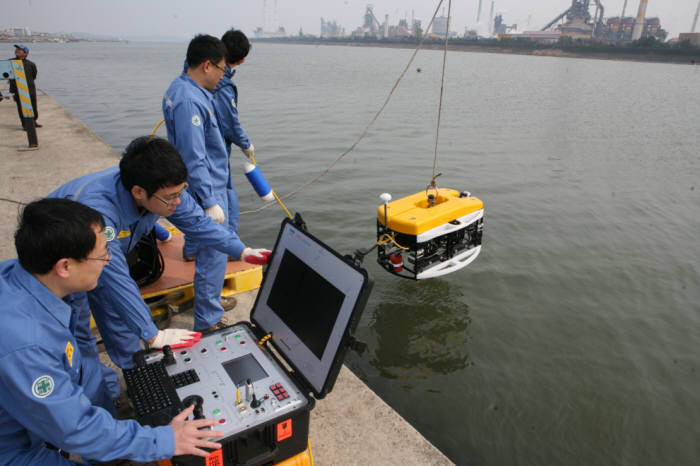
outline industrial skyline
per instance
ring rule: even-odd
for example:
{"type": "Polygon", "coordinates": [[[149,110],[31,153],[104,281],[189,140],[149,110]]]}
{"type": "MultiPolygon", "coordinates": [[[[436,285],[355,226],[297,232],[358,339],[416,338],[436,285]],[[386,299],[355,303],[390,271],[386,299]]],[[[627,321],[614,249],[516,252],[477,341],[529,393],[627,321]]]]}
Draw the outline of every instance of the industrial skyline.
{"type": "MultiPolygon", "coordinates": [[[[201,3],[166,0],[103,2],[86,2],[82,0],[19,0],[3,8],[0,29],[27,27],[31,30],[53,32],[83,32],[131,38],[140,37],[185,39],[201,32],[220,34],[233,25],[252,35],[257,27],[265,27],[265,2],[277,4],[276,13],[278,26],[283,26],[287,34],[296,34],[300,31],[316,35],[320,33],[320,17],[350,32],[361,25],[367,3],[373,4],[376,15],[382,22],[387,14],[390,24],[398,24],[401,19],[410,21],[412,17],[427,25],[439,0],[213,0],[201,3]]],[[[571,0],[539,0],[535,2],[523,2],[519,0],[495,0],[494,15],[501,14],[505,23],[518,25],[518,30],[538,30],[571,5],[571,0]]],[[[659,17],[670,38],[691,30],[699,0],[649,0],[646,16],[659,17]]],[[[487,31],[490,24],[491,0],[454,0],[451,28],[461,34],[468,28],[487,31]],[[483,6],[479,15],[479,2],[483,6]]],[[[605,17],[619,16],[626,2],[626,16],[636,16],[639,0],[600,0],[605,8],[605,17]]]]}

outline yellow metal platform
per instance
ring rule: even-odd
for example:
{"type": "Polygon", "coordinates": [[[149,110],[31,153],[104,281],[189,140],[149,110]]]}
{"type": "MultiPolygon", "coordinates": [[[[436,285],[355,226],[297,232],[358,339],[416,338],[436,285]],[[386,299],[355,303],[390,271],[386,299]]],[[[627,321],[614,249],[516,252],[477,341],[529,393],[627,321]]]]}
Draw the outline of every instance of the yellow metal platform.
{"type": "MultiPolygon", "coordinates": [[[[160,297],[165,297],[169,295],[182,294],[177,300],[167,303],[176,305],[188,301],[194,297],[193,283],[195,262],[186,262],[182,257],[182,247],[184,243],[184,235],[176,229],[171,229],[172,239],[167,242],[158,242],[158,246],[163,256],[165,265],[163,275],[155,282],[142,288],[141,294],[145,301],[160,297]]],[[[224,284],[221,294],[225,297],[259,288],[262,280],[262,266],[236,261],[228,261],[224,284]]],[[[166,310],[166,306],[160,306],[152,309],[153,318],[159,318],[166,310]]]]}
{"type": "MultiPolygon", "coordinates": [[[[470,196],[460,197],[460,192],[452,189],[443,188],[438,190],[434,205],[430,208],[425,190],[389,203],[388,202],[386,215],[388,224],[384,226],[393,231],[416,236],[452,221],[483,209],[483,203],[480,199],[470,196]]],[[[377,210],[378,221],[383,225],[385,224],[385,205],[380,205],[377,210]]],[[[432,189],[429,193],[435,193],[432,189]]]]}
{"type": "MultiPolygon", "coordinates": [[[[167,242],[158,241],[158,246],[164,258],[164,271],[161,277],[155,282],[142,288],[141,295],[144,299],[150,302],[160,302],[159,298],[163,298],[164,305],[152,306],[151,312],[155,320],[161,318],[167,311],[167,303],[176,305],[191,300],[194,296],[193,284],[194,272],[194,262],[186,262],[182,257],[182,248],[184,241],[184,235],[176,229],[172,229],[172,239],[167,242]],[[176,297],[168,301],[167,297],[176,297]]],[[[262,280],[262,266],[236,261],[228,261],[224,285],[222,291],[222,296],[229,296],[259,288],[262,280]]],[[[91,327],[95,326],[94,321],[91,320],[91,327]]]]}

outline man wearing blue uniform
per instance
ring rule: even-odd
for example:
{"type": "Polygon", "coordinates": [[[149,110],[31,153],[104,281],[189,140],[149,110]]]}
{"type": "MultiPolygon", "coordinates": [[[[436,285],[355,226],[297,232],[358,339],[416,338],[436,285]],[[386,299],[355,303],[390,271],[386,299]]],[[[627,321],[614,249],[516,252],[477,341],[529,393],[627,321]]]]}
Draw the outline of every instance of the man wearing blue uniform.
{"type": "MultiPolygon", "coordinates": [[[[237,230],[238,202],[231,177],[227,150],[219,129],[213,103],[213,91],[225,72],[225,48],[219,39],[208,35],[198,35],[190,42],[187,52],[185,71],[171,83],[164,97],[162,108],[169,141],[176,147],[188,169],[188,191],[197,203],[211,219],[226,226],[233,233],[237,230]]],[[[186,233],[183,255],[186,259],[195,260],[194,296],[195,330],[210,331],[225,324],[220,321],[224,311],[220,303],[220,296],[225,278],[228,256],[223,252],[207,246],[186,233]]]]}
{"type": "Polygon", "coordinates": [[[250,141],[239,120],[238,111],[238,89],[232,78],[236,72],[234,68],[243,64],[251,48],[250,42],[242,31],[231,29],[224,34],[221,39],[226,47],[226,72],[223,79],[219,82],[214,93],[214,101],[220,130],[227,146],[228,153],[230,154],[232,144],[237,145],[248,158],[252,158],[254,154],[254,146],[250,141]]]}
{"type": "Polygon", "coordinates": [[[96,288],[87,294],[87,298],[74,294],[67,300],[82,311],[78,332],[82,350],[88,354],[95,349],[94,339],[89,331],[89,315],[86,311],[88,301],[109,356],[115,364],[122,368],[133,367],[132,354],[141,349],[140,340],[144,340],[156,349],[168,345],[174,348],[190,346],[200,338],[200,333],[176,329],[158,330],[152,321],[150,310],[141,297],[138,286],[130,276],[125,255],[133,249],[142,236],[150,232],[159,218],[165,217],[187,235],[203,244],[245,261],[258,264],[266,263],[270,251],[247,248],[234,232],[212,221],[201,209],[186,191],[187,169],[174,147],[164,139],[141,137],[132,141],[126,149],[119,166],[76,179],[60,187],[50,196],[76,200],[93,208],[102,214],[106,223],[105,234],[113,257],[103,273],[96,288]]]}
{"type": "Polygon", "coordinates": [[[25,465],[74,465],[58,449],[78,454],[86,461],[110,461],[116,459],[129,459],[142,462],[159,460],[182,454],[208,455],[202,448],[220,448],[219,444],[204,439],[224,436],[222,432],[197,429],[217,424],[215,420],[185,421],[194,407],[189,407],[173,419],[170,425],[155,428],[143,427],[133,420],[118,421],[106,410],[98,406],[106,394],[99,369],[90,358],[82,358],[74,332],[78,323],[77,314],[61,299],[67,294],[94,289],[102,270],[110,263],[111,255],[107,243],[105,223],[100,213],[80,203],[63,199],[45,199],[28,204],[23,211],[15,237],[18,259],[0,262],[0,302],[4,333],[0,343],[0,464],[25,465]]]}

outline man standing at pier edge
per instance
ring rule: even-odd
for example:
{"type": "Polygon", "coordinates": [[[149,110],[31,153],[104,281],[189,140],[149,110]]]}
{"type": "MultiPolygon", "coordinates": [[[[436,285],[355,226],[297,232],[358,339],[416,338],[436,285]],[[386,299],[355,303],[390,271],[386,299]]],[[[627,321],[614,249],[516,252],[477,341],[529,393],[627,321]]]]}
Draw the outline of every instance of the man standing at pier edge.
{"type": "MultiPolygon", "coordinates": [[[[37,123],[38,116],[37,96],[36,93],[35,80],[37,76],[37,68],[35,63],[28,59],[29,49],[27,46],[15,44],[15,57],[10,58],[14,60],[21,60],[24,68],[32,106],[34,113],[35,127],[39,128],[43,126],[37,123]]],[[[13,93],[14,99],[17,106],[20,122],[23,123],[23,116],[21,104],[15,79],[10,79],[10,92],[13,93]]]]}
{"type": "MultiPolygon", "coordinates": [[[[232,78],[236,72],[234,68],[244,63],[251,49],[251,45],[245,34],[239,30],[230,29],[222,37],[222,41],[226,47],[226,72],[214,91],[214,102],[220,130],[227,146],[227,150],[230,156],[232,143],[238,146],[249,160],[254,156],[254,146],[250,141],[239,120],[238,113],[238,89],[232,78]]],[[[228,190],[229,208],[229,224],[237,231],[239,212],[239,205],[237,195],[232,185],[228,190]]]]}
{"type": "MultiPolygon", "coordinates": [[[[216,222],[222,224],[235,233],[237,227],[238,207],[230,171],[228,151],[218,125],[212,93],[226,72],[225,65],[226,48],[220,40],[210,35],[198,35],[190,41],[187,51],[185,71],[174,80],[164,95],[162,109],[166,125],[168,140],[176,147],[188,169],[188,191],[209,217],[216,222]]],[[[206,246],[186,235],[183,256],[187,259],[195,259],[194,295],[195,331],[210,331],[226,325],[222,320],[224,310],[220,302],[222,288],[224,284],[228,255],[206,246]]]]}
{"type": "Polygon", "coordinates": [[[14,239],[18,258],[0,263],[0,311],[5,332],[0,342],[0,465],[76,465],[67,459],[66,451],[80,455],[87,462],[127,459],[142,462],[159,460],[182,454],[207,455],[203,448],[221,448],[205,438],[224,437],[222,432],[198,429],[216,425],[215,419],[186,421],[186,417],[193,412],[193,406],[178,414],[167,427],[143,427],[133,420],[116,420],[110,411],[111,400],[106,394],[99,367],[79,350],[75,334],[79,315],[60,299],[70,293],[87,291],[95,287],[104,268],[108,267],[111,259],[105,223],[99,212],[80,203],[65,199],[41,199],[24,207],[14,239]]]}

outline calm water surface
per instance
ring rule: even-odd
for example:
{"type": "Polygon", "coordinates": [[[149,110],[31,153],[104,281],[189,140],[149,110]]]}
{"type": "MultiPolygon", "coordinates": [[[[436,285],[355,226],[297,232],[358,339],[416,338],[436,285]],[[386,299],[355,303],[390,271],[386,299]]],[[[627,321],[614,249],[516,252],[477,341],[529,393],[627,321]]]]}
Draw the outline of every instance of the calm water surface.
{"type": "MultiPolygon", "coordinates": [[[[370,347],[363,356],[350,355],[346,364],[458,465],[695,465],[700,457],[700,219],[700,169],[698,127],[700,112],[700,69],[690,66],[464,53],[449,56],[439,160],[440,186],[469,190],[486,202],[484,252],[468,269],[443,278],[415,283],[389,277],[370,257],[365,263],[376,284],[357,333],[370,347]]],[[[317,174],[354,142],[383,101],[410,56],[409,50],[257,44],[237,75],[242,121],[256,147],[256,157],[272,186],[283,195],[317,174]]],[[[385,112],[367,138],[326,177],[287,202],[288,207],[303,214],[312,232],[343,253],[373,244],[378,194],[387,191],[398,197],[422,190],[430,180],[441,63],[439,52],[422,52],[385,112]]],[[[149,133],[161,117],[161,95],[182,67],[186,44],[81,44],[33,44],[31,57],[39,66],[39,86],[63,104],[118,151],[134,137],[149,133]]],[[[275,207],[241,218],[241,236],[255,247],[272,247],[283,213],[275,207]]],[[[242,173],[242,157],[235,152],[232,163],[243,210],[261,206],[242,173]]]]}

